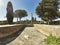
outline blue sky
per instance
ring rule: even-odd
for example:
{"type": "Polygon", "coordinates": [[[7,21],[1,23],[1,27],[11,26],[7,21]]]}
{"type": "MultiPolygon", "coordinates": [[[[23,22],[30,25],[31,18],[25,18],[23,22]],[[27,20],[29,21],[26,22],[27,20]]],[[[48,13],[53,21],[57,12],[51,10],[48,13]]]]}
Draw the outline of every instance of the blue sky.
{"type": "MultiPolygon", "coordinates": [[[[0,0],[0,20],[6,20],[6,8],[8,1],[11,1],[12,2],[14,11],[18,9],[23,9],[27,11],[28,15],[27,17],[23,18],[22,19],[22,20],[27,19],[31,19],[31,13],[33,13],[33,16],[37,18],[37,20],[41,19],[39,18],[38,17],[35,13],[35,10],[38,5],[38,3],[42,0],[0,0]]],[[[14,18],[14,20],[15,20],[15,19],[14,18]]]]}
{"type": "MultiPolygon", "coordinates": [[[[22,20],[31,19],[31,13],[33,13],[33,17],[36,17],[38,21],[39,20],[41,19],[36,15],[35,10],[39,3],[40,2],[42,1],[40,0],[0,0],[0,21],[6,20],[6,9],[8,1],[11,1],[12,2],[14,11],[18,9],[23,9],[27,11],[28,15],[27,17],[23,18],[22,19],[22,20]]],[[[16,21],[16,19],[13,20],[16,21]]]]}

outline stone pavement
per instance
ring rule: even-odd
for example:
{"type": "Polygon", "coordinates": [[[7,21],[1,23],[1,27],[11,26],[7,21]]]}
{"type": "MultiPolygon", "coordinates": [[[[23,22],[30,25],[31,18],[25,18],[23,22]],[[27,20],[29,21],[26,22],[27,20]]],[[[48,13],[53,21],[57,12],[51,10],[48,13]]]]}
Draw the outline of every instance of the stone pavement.
{"type": "Polygon", "coordinates": [[[49,36],[51,33],[53,36],[60,37],[60,25],[50,25],[38,24],[34,24],[35,29],[36,29],[45,35],[49,36]]]}
{"type": "Polygon", "coordinates": [[[44,37],[45,38],[47,37],[45,35],[41,33],[33,27],[26,27],[22,33],[20,34],[22,35],[20,35],[14,40],[7,44],[5,45],[45,45],[43,41],[44,37]]]}

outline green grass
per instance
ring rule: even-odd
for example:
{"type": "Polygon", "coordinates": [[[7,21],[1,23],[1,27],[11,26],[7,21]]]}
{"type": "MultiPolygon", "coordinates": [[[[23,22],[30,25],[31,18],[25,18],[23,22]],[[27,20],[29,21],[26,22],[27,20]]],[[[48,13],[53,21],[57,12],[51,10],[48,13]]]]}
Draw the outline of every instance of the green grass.
{"type": "Polygon", "coordinates": [[[60,37],[58,38],[57,38],[54,36],[51,35],[49,36],[45,39],[44,40],[45,43],[48,44],[56,45],[60,45],[60,37]]]}

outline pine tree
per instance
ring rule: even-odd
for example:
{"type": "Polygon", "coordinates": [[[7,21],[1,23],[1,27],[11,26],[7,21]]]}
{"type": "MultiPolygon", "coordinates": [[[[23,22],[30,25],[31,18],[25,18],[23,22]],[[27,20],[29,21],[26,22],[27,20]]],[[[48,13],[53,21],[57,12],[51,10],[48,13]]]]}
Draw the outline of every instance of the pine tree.
{"type": "Polygon", "coordinates": [[[40,2],[38,7],[37,5],[36,12],[39,17],[41,17],[41,19],[45,21],[49,24],[49,22],[53,22],[51,21],[60,17],[57,12],[58,10],[58,0],[42,0],[41,3],[40,2]]]}

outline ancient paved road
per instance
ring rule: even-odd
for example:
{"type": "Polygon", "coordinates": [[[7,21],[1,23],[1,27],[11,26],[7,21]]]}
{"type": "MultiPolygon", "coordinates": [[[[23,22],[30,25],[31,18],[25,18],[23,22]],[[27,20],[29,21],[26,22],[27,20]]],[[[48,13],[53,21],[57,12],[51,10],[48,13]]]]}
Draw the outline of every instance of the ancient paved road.
{"type": "Polygon", "coordinates": [[[26,27],[22,33],[21,32],[21,36],[20,34],[16,39],[11,42],[5,45],[46,45],[42,42],[44,38],[47,38],[45,36],[33,27],[26,27]]]}

